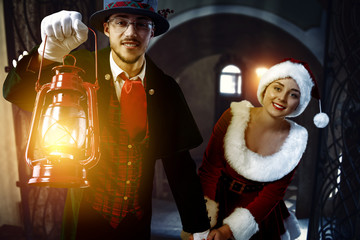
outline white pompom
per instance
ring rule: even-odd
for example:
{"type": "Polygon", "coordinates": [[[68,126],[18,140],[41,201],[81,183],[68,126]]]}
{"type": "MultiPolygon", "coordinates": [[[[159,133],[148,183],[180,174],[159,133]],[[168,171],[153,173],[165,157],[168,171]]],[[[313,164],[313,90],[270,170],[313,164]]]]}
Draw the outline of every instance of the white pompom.
{"type": "Polygon", "coordinates": [[[314,124],[315,124],[317,128],[323,128],[327,126],[329,122],[329,118],[327,114],[322,112],[320,113],[319,113],[315,115],[313,121],[314,119],[314,124]]]}

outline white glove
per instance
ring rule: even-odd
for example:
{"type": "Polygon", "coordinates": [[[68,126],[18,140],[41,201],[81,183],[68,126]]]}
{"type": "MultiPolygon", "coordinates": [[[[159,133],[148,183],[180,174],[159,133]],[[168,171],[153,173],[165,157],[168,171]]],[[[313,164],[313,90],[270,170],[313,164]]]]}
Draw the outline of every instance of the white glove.
{"type": "Polygon", "coordinates": [[[48,35],[45,48],[44,58],[54,61],[58,62],[62,62],[64,56],[70,53],[74,49],[80,45],[87,40],[88,34],[88,28],[81,20],[82,16],[79,12],[73,11],[66,11],[64,10],[45,17],[41,23],[41,32],[42,42],[38,50],[38,52],[42,57],[43,53],[45,36],[48,35]]]}
{"type": "Polygon", "coordinates": [[[193,239],[196,240],[200,240],[207,239],[208,233],[209,235],[210,230],[206,230],[206,231],[199,233],[194,233],[193,235],[193,239]]]}

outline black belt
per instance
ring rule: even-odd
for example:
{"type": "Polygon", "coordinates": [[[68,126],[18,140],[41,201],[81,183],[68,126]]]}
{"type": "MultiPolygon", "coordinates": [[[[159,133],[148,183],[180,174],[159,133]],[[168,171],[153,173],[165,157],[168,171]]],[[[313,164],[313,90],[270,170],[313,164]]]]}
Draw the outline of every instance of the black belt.
{"type": "Polygon", "coordinates": [[[228,187],[229,190],[238,194],[240,194],[250,192],[260,191],[264,187],[265,183],[261,183],[249,184],[238,181],[233,179],[233,178],[223,175],[222,174],[222,178],[224,182],[226,187],[228,187]]]}

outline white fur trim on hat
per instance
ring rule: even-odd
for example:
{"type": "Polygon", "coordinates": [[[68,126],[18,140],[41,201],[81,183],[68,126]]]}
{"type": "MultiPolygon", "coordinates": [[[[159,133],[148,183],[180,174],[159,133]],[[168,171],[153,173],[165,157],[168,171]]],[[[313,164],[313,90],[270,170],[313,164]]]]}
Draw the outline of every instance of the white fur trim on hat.
{"type": "Polygon", "coordinates": [[[323,128],[327,126],[329,122],[329,118],[328,115],[322,112],[317,114],[316,114],[313,119],[314,123],[315,124],[317,128],[323,128]]]}
{"type": "Polygon", "coordinates": [[[329,121],[329,116],[325,113],[322,112],[321,105],[321,101],[319,98],[319,106],[320,112],[314,116],[313,120],[315,125],[316,125],[317,128],[323,128],[327,126],[330,120],[329,121]]]}
{"type": "Polygon", "coordinates": [[[233,236],[236,240],[247,240],[251,238],[257,231],[259,231],[258,223],[256,222],[254,217],[248,209],[244,208],[236,208],[233,213],[231,213],[228,217],[224,219],[223,223],[228,225],[230,228],[232,232],[233,236]]]}
{"type": "Polygon", "coordinates": [[[275,65],[270,68],[262,77],[259,84],[257,94],[258,99],[261,104],[263,104],[263,100],[264,92],[268,85],[272,83],[273,81],[284,78],[289,77],[293,78],[296,82],[300,89],[300,100],[299,105],[295,111],[286,117],[295,117],[299,115],[303,112],[310,101],[311,97],[311,91],[314,84],[312,80],[311,76],[305,67],[301,63],[297,63],[289,61],[285,61],[275,65]]]}

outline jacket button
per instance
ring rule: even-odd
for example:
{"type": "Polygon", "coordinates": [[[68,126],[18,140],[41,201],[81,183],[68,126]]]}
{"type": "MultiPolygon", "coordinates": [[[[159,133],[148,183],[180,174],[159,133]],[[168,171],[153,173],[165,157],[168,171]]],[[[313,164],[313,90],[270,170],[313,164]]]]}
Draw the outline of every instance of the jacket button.
{"type": "Polygon", "coordinates": [[[105,80],[110,80],[111,79],[111,75],[109,74],[105,74],[105,78],[104,76],[105,80]]]}
{"type": "Polygon", "coordinates": [[[154,95],[155,91],[154,89],[150,89],[149,92],[150,95],[154,95]]]}

